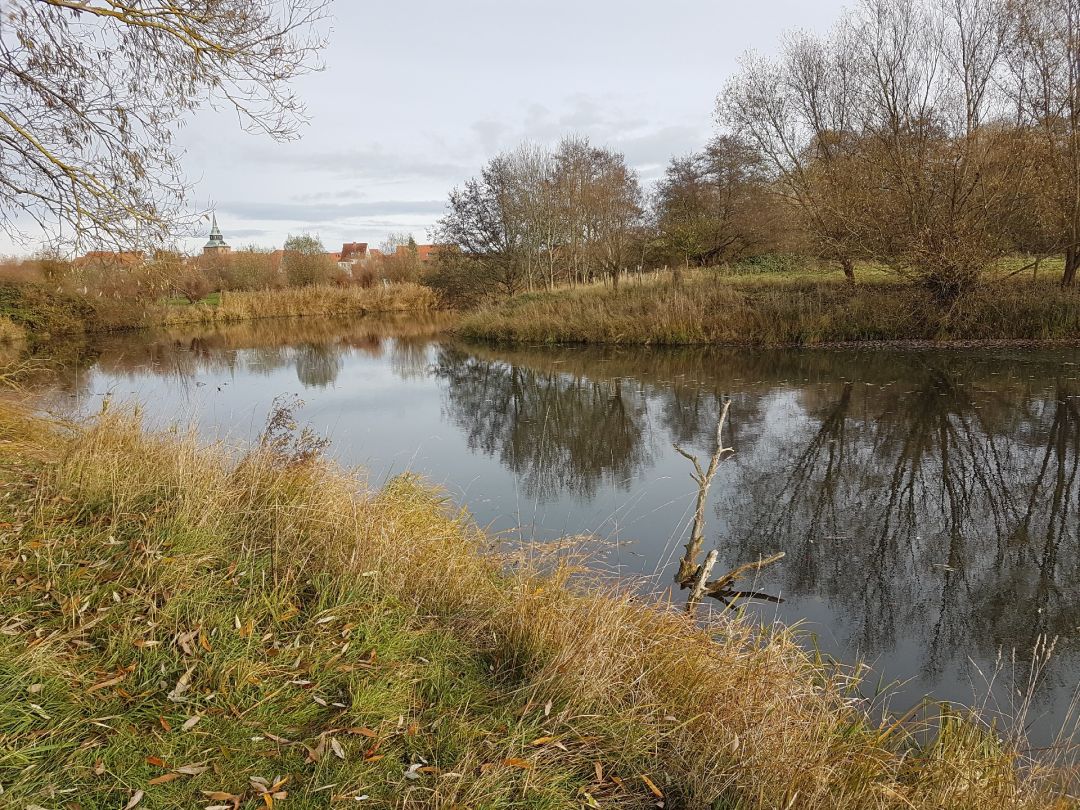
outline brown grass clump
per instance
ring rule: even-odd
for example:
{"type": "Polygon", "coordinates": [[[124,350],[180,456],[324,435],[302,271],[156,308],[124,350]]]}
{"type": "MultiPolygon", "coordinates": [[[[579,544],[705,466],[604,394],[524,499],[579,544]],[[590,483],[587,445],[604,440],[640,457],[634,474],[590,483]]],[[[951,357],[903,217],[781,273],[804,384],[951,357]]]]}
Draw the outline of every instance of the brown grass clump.
{"type": "Polygon", "coordinates": [[[143,807],[188,807],[212,794],[237,807],[265,806],[264,791],[288,795],[288,806],[321,807],[366,796],[377,807],[655,807],[731,808],[1045,808],[1059,800],[1041,780],[1019,773],[1024,763],[969,719],[949,711],[934,732],[876,725],[852,695],[850,679],[823,669],[782,629],[764,634],[749,623],[722,617],[699,626],[673,607],[578,572],[571,560],[550,559],[530,548],[501,552],[459,512],[411,477],[398,478],[379,492],[320,459],[310,437],[279,438],[236,459],[227,447],[200,448],[190,435],[144,433],[131,415],[105,413],[90,426],[50,426],[8,407],[0,411],[0,546],[0,746],[0,782],[13,806],[56,804],[76,795],[83,806],[124,806],[138,794],[143,807]]]}
{"type": "Polygon", "coordinates": [[[678,287],[666,276],[612,290],[603,286],[525,294],[467,316],[458,329],[467,338],[526,343],[554,343],[788,345],[882,341],[1080,340],[1080,292],[1062,289],[1052,280],[1009,279],[988,282],[954,304],[944,305],[920,287],[871,275],[868,282],[851,285],[833,277],[748,275],[732,276],[713,271],[690,273],[678,287]]]}

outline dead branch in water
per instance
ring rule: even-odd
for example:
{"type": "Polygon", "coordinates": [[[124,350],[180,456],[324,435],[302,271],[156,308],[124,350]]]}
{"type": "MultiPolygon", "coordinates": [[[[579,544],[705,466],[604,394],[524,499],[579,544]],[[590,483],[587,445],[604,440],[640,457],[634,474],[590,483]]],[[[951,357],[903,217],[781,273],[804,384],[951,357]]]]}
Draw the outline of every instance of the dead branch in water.
{"type": "Polygon", "coordinates": [[[681,589],[692,588],[686,605],[687,612],[693,613],[704,596],[711,596],[729,606],[737,598],[756,599],[778,603],[784,601],[779,597],[752,590],[736,590],[731,587],[740,579],[751,572],[755,573],[783,558],[785,553],[780,552],[763,559],[742,565],[712,581],[708,579],[718,557],[718,551],[714,549],[708,553],[703,564],[696,563],[704,542],[705,508],[709,489],[721,460],[734,452],[733,448],[724,447],[722,437],[723,428],[726,422],[731,403],[730,399],[725,401],[718,422],[716,436],[716,447],[707,468],[703,469],[698,459],[684,450],[677,444],[673,445],[674,449],[693,464],[694,470],[691,476],[698,486],[698,493],[690,537],[674,579],[681,589]]]}
{"type": "Polygon", "coordinates": [[[701,551],[704,538],[705,509],[708,492],[720,461],[727,455],[734,452],[733,448],[723,446],[722,433],[730,407],[730,399],[724,403],[718,422],[716,434],[716,447],[707,469],[703,470],[697,458],[689,454],[677,444],[673,445],[674,449],[693,464],[695,472],[690,475],[698,486],[697,500],[690,536],[675,579],[683,589],[688,588],[697,579],[699,567],[697,563],[697,558],[701,551]]]}

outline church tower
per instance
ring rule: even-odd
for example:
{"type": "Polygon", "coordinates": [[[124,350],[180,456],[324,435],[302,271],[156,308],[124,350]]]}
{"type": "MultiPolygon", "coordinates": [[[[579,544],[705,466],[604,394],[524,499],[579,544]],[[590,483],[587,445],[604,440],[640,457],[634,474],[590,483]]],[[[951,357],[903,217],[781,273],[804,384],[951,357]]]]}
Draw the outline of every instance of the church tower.
{"type": "Polygon", "coordinates": [[[212,226],[208,241],[203,249],[203,256],[210,256],[230,253],[231,249],[225,242],[217,222],[215,213],[212,220],[212,226]]]}

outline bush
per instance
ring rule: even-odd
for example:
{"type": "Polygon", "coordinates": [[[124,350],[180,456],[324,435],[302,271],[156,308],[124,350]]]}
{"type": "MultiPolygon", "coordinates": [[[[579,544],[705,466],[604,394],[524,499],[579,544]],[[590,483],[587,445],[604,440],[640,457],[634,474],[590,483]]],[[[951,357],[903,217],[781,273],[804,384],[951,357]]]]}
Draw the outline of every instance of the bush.
{"type": "Polygon", "coordinates": [[[270,251],[253,248],[249,248],[228,254],[221,263],[220,276],[222,289],[239,291],[268,289],[282,286],[283,280],[280,270],[276,267],[270,251]]]}
{"type": "Polygon", "coordinates": [[[98,309],[83,297],[64,292],[58,292],[39,284],[22,284],[0,283],[0,316],[5,317],[18,326],[24,329],[34,338],[43,338],[52,333],[76,333],[93,329],[98,323],[98,309]]]}
{"type": "Polygon", "coordinates": [[[813,269],[814,260],[804,255],[788,253],[768,253],[745,258],[732,265],[732,272],[740,274],[768,274],[801,273],[813,269]]]}

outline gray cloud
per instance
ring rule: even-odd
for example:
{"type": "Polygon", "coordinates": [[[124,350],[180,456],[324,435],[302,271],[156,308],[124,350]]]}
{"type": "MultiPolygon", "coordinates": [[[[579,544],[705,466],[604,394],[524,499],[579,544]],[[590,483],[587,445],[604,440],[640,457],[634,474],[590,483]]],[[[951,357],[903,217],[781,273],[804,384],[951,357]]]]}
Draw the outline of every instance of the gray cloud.
{"type": "Polygon", "coordinates": [[[441,215],[446,203],[441,200],[416,200],[358,201],[346,203],[316,203],[264,202],[248,200],[220,202],[217,210],[245,220],[272,221],[289,221],[305,223],[336,222],[346,219],[376,215],[384,217],[397,215],[431,217],[441,215]]]}
{"type": "Polygon", "coordinates": [[[309,151],[291,150],[286,154],[277,158],[280,163],[293,168],[330,174],[338,180],[351,180],[359,182],[390,182],[399,183],[419,179],[426,180],[456,178],[468,167],[463,164],[422,156],[390,152],[377,145],[371,147],[329,151],[309,151]]]}

